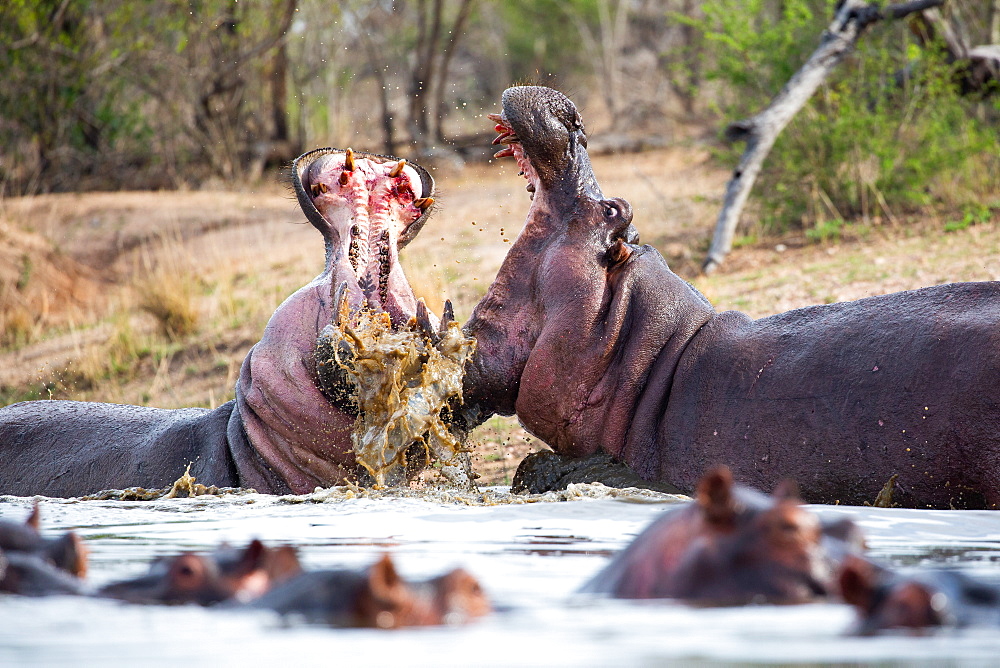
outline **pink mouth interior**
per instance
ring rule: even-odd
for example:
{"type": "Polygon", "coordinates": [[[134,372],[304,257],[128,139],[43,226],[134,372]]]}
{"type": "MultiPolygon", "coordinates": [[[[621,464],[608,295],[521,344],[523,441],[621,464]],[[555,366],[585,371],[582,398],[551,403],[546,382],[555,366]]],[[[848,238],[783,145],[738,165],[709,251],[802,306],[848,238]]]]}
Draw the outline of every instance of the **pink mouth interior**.
{"type": "Polygon", "coordinates": [[[493,144],[505,144],[504,148],[495,153],[494,158],[514,157],[519,169],[519,175],[523,176],[529,183],[527,189],[533,199],[539,180],[538,176],[513,129],[506,122],[501,115],[489,113],[488,117],[496,122],[495,129],[498,133],[498,137],[494,139],[493,144]]]}
{"type": "Polygon", "coordinates": [[[433,201],[427,193],[422,192],[423,185],[418,171],[403,161],[338,152],[324,155],[309,165],[302,177],[302,183],[317,209],[331,227],[340,233],[334,237],[339,258],[346,258],[355,279],[367,297],[370,305],[385,308],[390,298],[390,277],[397,265],[399,243],[408,228],[420,218],[433,201]]]}

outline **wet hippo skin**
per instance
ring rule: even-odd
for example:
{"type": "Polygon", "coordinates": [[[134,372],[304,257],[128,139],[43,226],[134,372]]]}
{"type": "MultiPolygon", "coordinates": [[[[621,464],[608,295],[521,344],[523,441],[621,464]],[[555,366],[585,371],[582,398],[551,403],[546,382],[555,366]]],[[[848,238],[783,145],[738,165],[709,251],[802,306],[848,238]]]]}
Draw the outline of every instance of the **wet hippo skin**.
{"type": "Polygon", "coordinates": [[[958,283],[797,310],[756,320],[736,311],[718,313],[702,294],[672,272],[655,248],[640,244],[628,202],[603,195],[590,166],[582,119],[570,99],[546,87],[520,86],[504,92],[502,114],[492,116],[504,148],[496,155],[513,157],[527,180],[533,205],[494,282],[464,328],[477,338],[477,352],[467,369],[462,419],[473,426],[492,414],[516,414],[523,425],[560,455],[580,458],[602,451],[629,465],[642,478],[670,483],[690,494],[705,470],[726,464],[743,484],[768,490],[785,478],[797,479],[806,502],[852,504],[870,502],[896,473],[895,503],[913,507],[997,508],[1000,494],[1000,282],[958,283]]]}

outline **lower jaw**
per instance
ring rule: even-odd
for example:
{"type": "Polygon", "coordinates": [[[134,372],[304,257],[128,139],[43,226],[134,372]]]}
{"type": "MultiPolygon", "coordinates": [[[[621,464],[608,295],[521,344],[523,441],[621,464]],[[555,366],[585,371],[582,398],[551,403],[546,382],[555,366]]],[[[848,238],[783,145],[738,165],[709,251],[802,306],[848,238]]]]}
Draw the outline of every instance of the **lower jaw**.
{"type": "Polygon", "coordinates": [[[383,289],[379,289],[379,278],[372,279],[365,273],[359,277],[348,261],[343,260],[334,263],[328,275],[329,279],[332,305],[334,294],[342,283],[347,283],[349,311],[355,313],[363,309],[387,313],[395,329],[407,324],[416,314],[418,301],[404,275],[400,266],[393,265],[383,289]]]}

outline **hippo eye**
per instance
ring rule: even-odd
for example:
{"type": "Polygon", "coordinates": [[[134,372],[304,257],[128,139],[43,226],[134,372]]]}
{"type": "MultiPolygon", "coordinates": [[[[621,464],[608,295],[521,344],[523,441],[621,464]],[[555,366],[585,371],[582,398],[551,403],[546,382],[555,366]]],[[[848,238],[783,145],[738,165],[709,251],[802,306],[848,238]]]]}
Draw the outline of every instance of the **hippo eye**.
{"type": "Polygon", "coordinates": [[[605,218],[610,219],[615,218],[620,215],[620,211],[617,205],[612,203],[605,203],[603,214],[605,218]]]}

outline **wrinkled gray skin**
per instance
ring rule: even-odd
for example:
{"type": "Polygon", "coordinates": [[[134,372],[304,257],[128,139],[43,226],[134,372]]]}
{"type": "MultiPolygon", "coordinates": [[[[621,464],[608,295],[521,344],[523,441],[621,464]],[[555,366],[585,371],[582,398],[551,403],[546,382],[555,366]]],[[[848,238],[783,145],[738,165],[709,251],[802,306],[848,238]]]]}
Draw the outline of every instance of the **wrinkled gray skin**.
{"type": "Polygon", "coordinates": [[[673,273],[655,248],[638,245],[630,207],[624,200],[604,198],[591,170],[582,122],[570,100],[544,87],[514,87],[503,93],[502,132],[535,192],[527,220],[492,285],[465,327],[478,340],[477,355],[467,368],[464,420],[473,426],[493,413],[517,414],[521,423],[558,453],[580,457],[603,451],[625,462],[645,479],[667,481],[690,493],[708,468],[727,464],[742,483],[771,489],[784,477],[798,480],[806,501],[849,504],[871,502],[893,474],[899,473],[895,501],[910,507],[997,508],[1000,493],[1000,283],[961,283],[801,309],[757,320],[735,311],[717,313],[703,295],[673,273]]]}
{"type": "Polygon", "coordinates": [[[415,316],[417,303],[398,263],[398,251],[420,231],[429,211],[414,207],[413,199],[432,195],[434,182],[425,170],[408,164],[393,181],[380,181],[376,172],[390,170],[396,158],[354,153],[358,165],[342,187],[338,180],[345,167],[345,152],[335,149],[320,149],[301,156],[293,165],[292,180],[302,211],[323,236],[326,249],[325,269],[318,277],[285,300],[274,313],[261,338],[245,358],[236,387],[236,399],[214,409],[164,409],[101,403],[44,400],[18,403],[0,409],[0,494],[74,496],[111,488],[167,486],[182,475],[191,461],[191,474],[206,485],[251,487],[262,493],[310,492],[317,486],[330,486],[357,474],[350,438],[354,414],[330,402],[318,388],[314,355],[318,334],[332,320],[331,287],[344,283],[352,310],[364,302],[388,312],[397,325],[415,316]],[[385,215],[405,222],[358,231],[359,220],[377,217],[364,207],[374,202],[385,215]],[[364,241],[356,268],[349,259],[351,242],[364,241]],[[389,268],[385,292],[377,290],[384,266],[389,268]]]}

